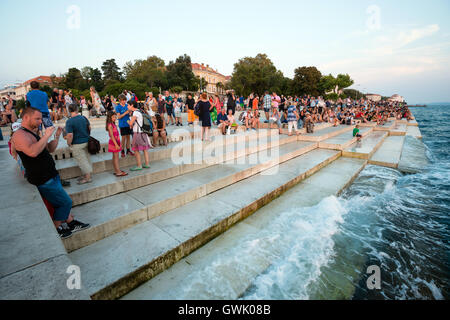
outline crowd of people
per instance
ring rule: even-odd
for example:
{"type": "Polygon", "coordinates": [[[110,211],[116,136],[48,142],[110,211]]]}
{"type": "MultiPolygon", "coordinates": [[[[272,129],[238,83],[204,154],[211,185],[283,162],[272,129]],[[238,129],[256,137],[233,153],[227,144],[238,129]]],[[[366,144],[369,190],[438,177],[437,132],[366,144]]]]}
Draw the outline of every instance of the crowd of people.
{"type": "Polygon", "coordinates": [[[304,96],[279,96],[274,91],[271,95],[267,90],[262,97],[251,93],[246,99],[236,96],[231,89],[225,97],[209,96],[205,93],[190,95],[183,99],[177,92],[172,96],[167,91],[154,97],[152,92],[146,92],[144,100],[140,101],[132,91],[125,91],[116,98],[108,95],[102,99],[92,86],[89,101],[83,96],[78,99],[74,98],[69,90],[54,89],[51,97],[39,89],[39,83],[31,82],[31,90],[26,97],[26,106],[20,114],[20,119],[16,120],[13,99],[2,100],[2,124],[12,123],[12,133],[9,143],[11,155],[18,161],[27,180],[37,187],[52,216],[58,232],[63,239],[69,237],[75,232],[88,228],[89,224],[75,220],[71,214],[72,201],[64,189],[70,182],[61,179],[56,169],[51,153],[55,151],[62,134],[82,173],[76,182],[81,185],[92,182],[93,167],[88,145],[91,133],[91,124],[89,118],[106,115],[105,128],[109,135],[108,152],[112,154],[114,174],[117,178],[129,175],[120,166],[119,157],[135,156],[136,164],[129,171],[140,171],[150,168],[149,150],[158,146],[160,138],[165,147],[168,143],[167,126],[183,126],[183,113],[187,113],[187,126],[201,122],[201,141],[210,141],[209,131],[212,126],[217,126],[223,135],[235,133],[239,125],[248,130],[259,130],[264,123],[277,127],[281,135],[283,124],[287,124],[289,136],[294,132],[300,135],[300,128],[306,128],[306,132],[313,132],[315,123],[329,123],[334,126],[343,125],[357,125],[352,134],[360,141],[359,124],[372,122],[382,126],[389,118],[412,120],[412,116],[406,104],[393,102],[381,101],[376,103],[363,99],[339,99],[335,101],[325,100],[320,97],[304,96]],[[54,123],[65,118],[65,127],[56,128],[54,123]],[[236,119],[235,114],[240,111],[240,116],[236,119]]]}

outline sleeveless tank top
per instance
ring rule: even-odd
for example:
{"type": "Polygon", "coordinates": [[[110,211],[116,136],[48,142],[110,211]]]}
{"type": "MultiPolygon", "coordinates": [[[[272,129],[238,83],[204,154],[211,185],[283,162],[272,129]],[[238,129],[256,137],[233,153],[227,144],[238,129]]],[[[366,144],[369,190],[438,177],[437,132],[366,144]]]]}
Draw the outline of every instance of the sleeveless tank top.
{"type": "MultiPolygon", "coordinates": [[[[25,167],[27,179],[29,183],[34,185],[39,186],[45,183],[49,180],[57,176],[58,173],[55,167],[55,163],[52,157],[46,147],[38,156],[34,158],[27,155],[21,151],[17,151],[17,152],[21,159],[24,167],[25,167]]],[[[31,131],[27,129],[22,127],[21,129],[31,134],[39,141],[40,137],[31,131]]]]}

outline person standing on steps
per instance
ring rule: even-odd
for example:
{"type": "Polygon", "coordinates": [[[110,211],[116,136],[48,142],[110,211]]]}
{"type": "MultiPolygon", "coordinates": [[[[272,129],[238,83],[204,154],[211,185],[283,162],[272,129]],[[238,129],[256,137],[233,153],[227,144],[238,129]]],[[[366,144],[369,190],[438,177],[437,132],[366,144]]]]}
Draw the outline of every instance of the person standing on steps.
{"type": "Polygon", "coordinates": [[[211,127],[211,117],[210,113],[214,107],[209,101],[206,93],[202,93],[201,98],[198,103],[200,111],[200,115],[199,118],[202,123],[201,140],[204,141],[210,141],[208,136],[209,130],[211,127]]]}
{"type": "Polygon", "coordinates": [[[58,142],[63,130],[59,128],[55,131],[55,127],[49,127],[41,139],[38,134],[39,127],[42,123],[42,113],[37,109],[30,107],[26,107],[22,114],[22,127],[14,133],[12,140],[16,151],[19,156],[26,171],[26,176],[29,183],[37,187],[42,197],[48,201],[54,209],[53,221],[58,233],[61,238],[68,238],[75,232],[88,228],[89,225],[76,220],[71,213],[72,205],[72,200],[62,187],[59,175],[56,169],[54,160],[50,153],[56,150],[58,142]],[[55,133],[55,140],[48,142],[50,138],[55,133]],[[63,223],[67,223],[67,227],[63,227],[63,223]]]}
{"type": "Polygon", "coordinates": [[[89,120],[78,113],[78,105],[72,104],[68,106],[71,118],[66,121],[66,134],[65,138],[74,158],[81,170],[82,176],[78,180],[78,184],[84,184],[92,182],[92,177],[91,177],[93,170],[92,162],[88,150],[88,143],[90,135],[90,125],[89,120]]]}
{"type": "Polygon", "coordinates": [[[149,156],[148,151],[152,146],[149,138],[147,134],[142,131],[143,121],[143,117],[142,112],[146,112],[144,110],[140,111],[138,108],[137,102],[134,100],[129,100],[128,103],[128,108],[132,116],[129,125],[133,132],[132,148],[135,153],[136,160],[137,162],[137,166],[130,169],[132,171],[140,171],[144,168],[145,169],[149,169],[149,156]],[[142,165],[140,154],[141,150],[144,154],[145,163],[146,164],[142,165]]]}
{"type": "Polygon", "coordinates": [[[126,104],[127,103],[127,99],[125,95],[121,94],[118,98],[120,104],[116,106],[115,110],[117,114],[117,118],[119,122],[119,126],[120,132],[122,139],[122,146],[121,157],[124,158],[125,156],[125,147],[126,149],[126,154],[129,155],[134,156],[134,153],[130,150],[131,146],[131,142],[130,137],[132,135],[132,131],[129,125],[130,116],[130,112],[126,104]]]}

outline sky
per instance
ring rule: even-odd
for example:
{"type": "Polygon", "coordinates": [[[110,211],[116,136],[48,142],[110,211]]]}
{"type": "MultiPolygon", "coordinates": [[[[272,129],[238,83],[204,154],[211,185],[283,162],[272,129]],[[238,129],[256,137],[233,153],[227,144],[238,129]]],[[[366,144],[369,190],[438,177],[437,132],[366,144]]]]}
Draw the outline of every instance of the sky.
{"type": "Polygon", "coordinates": [[[351,87],[367,93],[377,93],[387,97],[399,93],[411,103],[450,102],[450,0],[409,1],[323,0],[308,1],[294,0],[230,0],[226,1],[200,0],[130,0],[126,1],[110,0],[0,0],[0,26],[3,33],[0,55],[0,87],[24,81],[40,75],[63,74],[70,68],[89,66],[100,69],[103,61],[114,57],[120,68],[127,62],[156,55],[168,63],[183,54],[188,54],[193,62],[208,64],[223,74],[231,76],[234,64],[244,57],[265,53],[285,76],[292,78],[296,68],[303,66],[315,66],[324,74],[348,73],[356,83],[351,87]]]}

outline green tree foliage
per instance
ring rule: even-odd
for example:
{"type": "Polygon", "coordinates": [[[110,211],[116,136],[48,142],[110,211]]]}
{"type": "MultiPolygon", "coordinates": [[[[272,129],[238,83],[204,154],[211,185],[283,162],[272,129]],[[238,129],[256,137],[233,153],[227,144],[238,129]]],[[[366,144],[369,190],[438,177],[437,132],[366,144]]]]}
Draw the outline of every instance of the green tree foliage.
{"type": "Polygon", "coordinates": [[[170,92],[175,93],[181,93],[183,91],[183,87],[179,86],[175,86],[174,88],[173,86],[170,90],[170,92]]]}
{"type": "Polygon", "coordinates": [[[115,60],[116,59],[110,59],[105,61],[104,61],[101,67],[103,74],[103,80],[106,82],[113,80],[119,81],[122,80],[122,75],[118,66],[115,60]]]}
{"type": "Polygon", "coordinates": [[[319,82],[319,91],[321,95],[325,95],[327,93],[331,92],[336,93],[335,90],[337,85],[336,80],[336,78],[330,74],[326,76],[322,76],[319,82]]]}
{"type": "Polygon", "coordinates": [[[70,88],[77,89],[81,88],[86,85],[83,77],[80,70],[76,68],[70,68],[64,77],[63,84],[66,88],[70,88]]]}
{"type": "Polygon", "coordinates": [[[278,90],[281,88],[284,78],[282,72],[277,70],[272,61],[268,58],[266,54],[259,54],[255,57],[246,57],[239,60],[234,66],[231,82],[231,87],[236,90],[236,94],[247,96],[253,92],[261,95],[264,91],[269,89],[278,90]]]}
{"type": "Polygon", "coordinates": [[[351,98],[352,99],[356,99],[367,98],[364,96],[366,95],[361,92],[357,90],[353,89],[347,89],[343,90],[343,92],[346,96],[351,98]]]}
{"type": "Polygon", "coordinates": [[[104,96],[104,94],[113,95],[116,97],[120,94],[125,90],[130,90],[136,94],[138,98],[138,99],[143,100],[145,97],[145,92],[146,92],[150,91],[150,88],[145,84],[137,82],[139,81],[133,80],[127,80],[124,82],[115,82],[106,86],[102,93],[104,96]]]}
{"type": "Polygon", "coordinates": [[[104,86],[104,84],[101,71],[97,68],[93,68],[88,66],[81,69],[81,74],[82,76],[85,81],[85,85],[83,85],[83,87],[76,88],[82,91],[88,89],[92,86],[94,86],[97,91],[99,92],[103,90],[104,86]]]}
{"type": "Polygon", "coordinates": [[[336,78],[336,85],[337,85],[339,90],[341,90],[349,87],[354,84],[354,82],[348,74],[338,74],[338,76],[336,78]]]}
{"type": "Polygon", "coordinates": [[[164,60],[156,56],[151,56],[144,60],[135,60],[134,63],[128,61],[123,68],[124,73],[127,80],[134,80],[139,82],[144,83],[151,87],[160,87],[164,89],[168,87],[168,83],[166,73],[164,60]]]}
{"type": "Polygon", "coordinates": [[[167,78],[169,87],[174,87],[178,86],[183,88],[185,90],[191,90],[196,87],[197,87],[197,83],[196,78],[192,70],[191,58],[185,54],[177,58],[175,62],[171,61],[167,67],[167,78]]]}
{"type": "Polygon", "coordinates": [[[300,67],[295,70],[295,74],[294,78],[292,82],[292,93],[296,95],[304,95],[306,94],[316,96],[320,96],[321,92],[319,84],[322,77],[321,72],[315,67],[300,67]]]}

